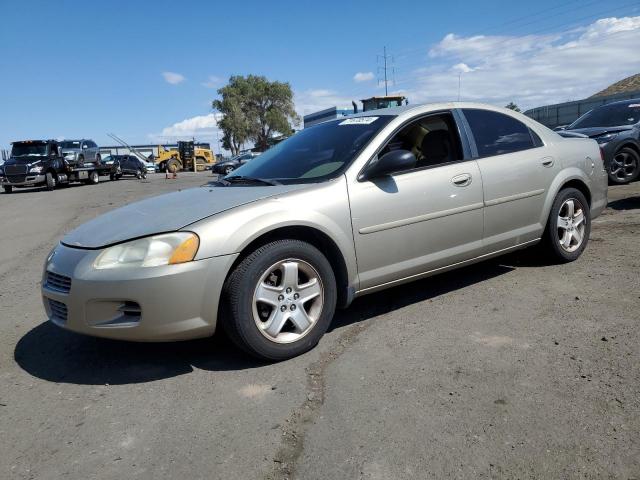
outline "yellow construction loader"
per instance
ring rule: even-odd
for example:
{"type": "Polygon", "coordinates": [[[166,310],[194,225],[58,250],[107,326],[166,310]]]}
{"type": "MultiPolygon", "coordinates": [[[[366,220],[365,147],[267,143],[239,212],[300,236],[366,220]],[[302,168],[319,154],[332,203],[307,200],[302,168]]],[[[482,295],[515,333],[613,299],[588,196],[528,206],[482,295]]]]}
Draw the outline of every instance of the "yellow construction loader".
{"type": "Polygon", "coordinates": [[[195,146],[194,141],[180,141],[177,149],[168,149],[161,145],[158,146],[158,155],[154,160],[157,165],[159,165],[160,171],[168,171],[172,173],[181,170],[186,170],[193,171],[194,160],[197,171],[201,171],[205,170],[216,162],[216,157],[211,149],[195,146]]]}

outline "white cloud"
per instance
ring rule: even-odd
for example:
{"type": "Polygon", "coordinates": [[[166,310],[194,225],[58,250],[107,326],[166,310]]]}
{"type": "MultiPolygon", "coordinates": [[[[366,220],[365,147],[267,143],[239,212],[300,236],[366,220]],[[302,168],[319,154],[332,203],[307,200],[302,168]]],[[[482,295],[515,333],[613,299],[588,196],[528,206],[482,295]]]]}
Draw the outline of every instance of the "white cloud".
{"type": "Polygon", "coordinates": [[[187,140],[193,138],[199,141],[209,141],[213,147],[217,142],[218,137],[222,138],[222,133],[218,126],[218,122],[221,117],[221,113],[210,113],[210,114],[191,117],[175,123],[162,129],[161,133],[153,133],[146,135],[151,141],[160,143],[173,142],[179,140],[187,140]]]}
{"type": "Polygon", "coordinates": [[[178,73],[167,71],[161,73],[165,81],[170,84],[175,85],[182,83],[186,78],[182,75],[178,73]]]}
{"type": "Polygon", "coordinates": [[[207,81],[206,81],[200,84],[203,86],[207,88],[218,88],[222,83],[222,79],[216,76],[212,75],[209,75],[207,81]]]}
{"type": "Polygon", "coordinates": [[[451,67],[451,71],[455,73],[468,73],[473,71],[475,70],[467,65],[467,64],[463,63],[459,63],[457,64],[456,64],[451,67]]]}
{"type": "Polygon", "coordinates": [[[401,83],[406,87],[411,103],[456,99],[458,92],[458,75],[461,74],[461,99],[503,105],[514,100],[520,107],[528,108],[587,97],[616,81],[640,71],[640,55],[636,52],[640,40],[640,17],[603,18],[579,29],[542,35],[510,36],[483,36],[463,37],[449,33],[429,51],[429,67],[418,68],[401,83]]]}
{"type": "Polygon", "coordinates": [[[375,77],[373,72],[358,72],[354,75],[353,80],[358,83],[370,81],[374,79],[375,77]]]}

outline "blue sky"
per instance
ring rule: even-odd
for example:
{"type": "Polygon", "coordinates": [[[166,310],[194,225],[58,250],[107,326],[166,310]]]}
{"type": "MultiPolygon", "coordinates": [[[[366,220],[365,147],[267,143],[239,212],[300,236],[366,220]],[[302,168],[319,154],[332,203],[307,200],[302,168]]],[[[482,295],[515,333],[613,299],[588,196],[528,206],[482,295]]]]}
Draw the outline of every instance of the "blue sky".
{"type": "Polygon", "coordinates": [[[498,104],[513,100],[526,107],[585,97],[614,81],[640,71],[640,2],[627,0],[581,0],[520,2],[498,0],[433,2],[399,1],[383,6],[371,1],[274,2],[154,1],[56,1],[2,0],[0,7],[0,148],[20,138],[90,137],[103,144],[111,143],[105,133],[112,132],[134,143],[190,137],[215,142],[215,117],[208,106],[229,75],[254,73],[291,83],[296,95],[296,107],[301,114],[382,92],[376,81],[376,56],[385,47],[394,58],[396,83],[388,88],[406,94],[412,102],[456,99],[460,74],[462,99],[485,101],[498,104]]]}

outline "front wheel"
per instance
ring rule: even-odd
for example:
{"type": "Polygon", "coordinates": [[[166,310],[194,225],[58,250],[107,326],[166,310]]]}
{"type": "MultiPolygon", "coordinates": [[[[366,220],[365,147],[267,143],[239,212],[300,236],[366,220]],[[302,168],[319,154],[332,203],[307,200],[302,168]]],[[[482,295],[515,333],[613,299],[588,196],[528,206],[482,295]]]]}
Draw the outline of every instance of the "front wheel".
{"type": "Polygon", "coordinates": [[[575,188],[568,188],[560,191],[553,203],[547,224],[544,241],[548,252],[555,260],[562,263],[574,261],[580,256],[586,247],[590,233],[591,221],[589,206],[584,194],[575,188]]]}
{"type": "Polygon", "coordinates": [[[225,283],[221,323],[229,336],[242,349],[259,358],[278,361],[294,357],[307,351],[314,347],[327,330],[335,311],[337,292],[334,272],[326,258],[318,249],[308,243],[297,240],[279,240],[262,246],[243,259],[233,271],[225,283]]]}
{"type": "Polygon", "coordinates": [[[610,163],[608,173],[609,179],[612,184],[625,184],[637,179],[640,175],[640,155],[632,148],[628,147],[624,147],[615,153],[615,154],[610,163]]]}
{"type": "Polygon", "coordinates": [[[57,184],[57,178],[53,173],[49,172],[47,172],[45,177],[46,181],[46,189],[50,191],[54,190],[56,188],[57,184]]]}

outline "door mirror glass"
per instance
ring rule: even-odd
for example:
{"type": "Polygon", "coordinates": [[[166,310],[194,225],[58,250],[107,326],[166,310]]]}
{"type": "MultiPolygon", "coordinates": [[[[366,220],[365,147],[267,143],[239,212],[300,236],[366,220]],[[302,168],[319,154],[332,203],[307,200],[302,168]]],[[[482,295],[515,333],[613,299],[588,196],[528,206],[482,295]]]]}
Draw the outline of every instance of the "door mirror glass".
{"type": "Polygon", "coordinates": [[[360,180],[366,180],[390,174],[399,171],[407,170],[415,167],[416,163],[416,158],[414,154],[407,150],[400,149],[387,152],[372,163],[362,175],[360,180]]]}

